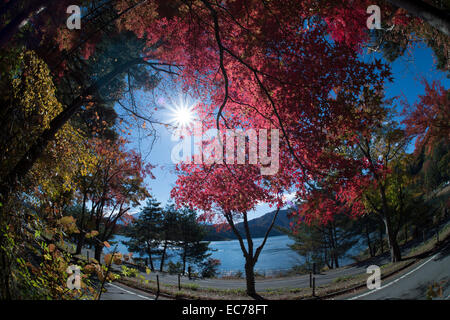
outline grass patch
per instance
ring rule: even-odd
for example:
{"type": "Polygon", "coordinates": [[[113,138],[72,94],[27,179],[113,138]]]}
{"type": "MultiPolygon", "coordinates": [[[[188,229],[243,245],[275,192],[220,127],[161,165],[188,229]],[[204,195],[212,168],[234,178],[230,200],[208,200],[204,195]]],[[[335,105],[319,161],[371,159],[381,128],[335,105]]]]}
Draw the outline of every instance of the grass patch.
{"type": "MultiPolygon", "coordinates": [[[[435,236],[428,239],[428,240],[421,244],[411,249],[410,252],[403,258],[410,258],[414,256],[422,254],[433,249],[437,244],[437,239],[435,236]]],[[[440,242],[441,242],[450,237],[450,223],[447,223],[439,232],[439,238],[440,242]]]]}
{"type": "Polygon", "coordinates": [[[338,283],[343,282],[349,280],[355,276],[343,276],[335,278],[332,282],[334,283],[338,283]]]}
{"type": "MultiPolygon", "coordinates": [[[[160,293],[166,295],[170,296],[176,299],[189,299],[196,300],[200,299],[205,300],[228,300],[239,299],[239,300],[248,298],[245,289],[226,289],[202,288],[197,284],[187,284],[181,285],[181,290],[178,290],[178,285],[164,284],[160,284],[160,293]]],[[[156,294],[157,290],[157,286],[155,281],[151,280],[146,283],[135,278],[123,277],[118,281],[129,286],[156,294]]]]}
{"type": "Polygon", "coordinates": [[[199,289],[201,287],[197,284],[182,284],[181,286],[182,288],[195,291],[199,289]]]}

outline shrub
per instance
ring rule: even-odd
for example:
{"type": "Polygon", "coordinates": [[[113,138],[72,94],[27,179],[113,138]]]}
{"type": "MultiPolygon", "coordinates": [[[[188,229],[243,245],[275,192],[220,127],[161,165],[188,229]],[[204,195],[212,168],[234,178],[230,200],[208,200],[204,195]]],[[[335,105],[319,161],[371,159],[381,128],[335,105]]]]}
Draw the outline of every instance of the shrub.
{"type": "Polygon", "coordinates": [[[173,263],[171,260],[168,264],[168,271],[171,275],[172,274],[182,273],[182,266],[181,262],[173,263]]]}
{"type": "Polygon", "coordinates": [[[238,270],[235,274],[236,277],[238,278],[242,278],[243,276],[243,272],[240,270],[238,270]]]}
{"type": "Polygon", "coordinates": [[[209,278],[217,276],[217,269],[220,264],[220,260],[209,258],[207,260],[201,264],[201,274],[203,278],[209,278]]]}
{"type": "Polygon", "coordinates": [[[138,270],[133,268],[129,268],[124,265],[122,265],[122,269],[121,272],[123,276],[128,277],[137,277],[139,275],[139,271],[138,270]]]}

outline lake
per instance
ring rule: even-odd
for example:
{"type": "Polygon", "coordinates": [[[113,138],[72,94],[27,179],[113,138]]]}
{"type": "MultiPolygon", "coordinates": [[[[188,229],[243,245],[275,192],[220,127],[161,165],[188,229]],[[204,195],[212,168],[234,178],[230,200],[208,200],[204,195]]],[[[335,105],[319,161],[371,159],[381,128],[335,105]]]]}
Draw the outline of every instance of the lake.
{"type": "MultiPolygon", "coordinates": [[[[269,275],[273,273],[286,271],[292,268],[293,266],[303,264],[304,258],[289,248],[288,244],[292,244],[295,242],[286,235],[282,235],[268,238],[264,247],[255,266],[255,271],[269,275]]],[[[210,242],[210,249],[215,250],[210,257],[220,260],[221,264],[218,269],[221,275],[225,275],[239,271],[244,272],[244,265],[245,261],[238,240],[232,240],[228,241],[214,241],[210,242]]],[[[122,253],[128,253],[127,247],[120,242],[117,249],[122,253]]],[[[179,260],[175,250],[169,250],[173,255],[169,260],[175,262],[179,260]]],[[[264,238],[253,239],[254,244],[254,248],[258,248],[264,238]]],[[[116,236],[114,240],[125,240],[128,238],[121,236],[116,236]]],[[[344,264],[352,262],[348,259],[343,259],[341,263],[344,264]]],[[[155,267],[159,267],[159,261],[157,261],[155,267]]]]}
{"type": "MultiPolygon", "coordinates": [[[[265,274],[280,271],[286,271],[297,265],[304,263],[304,258],[294,251],[290,249],[288,245],[294,243],[294,241],[285,235],[268,238],[255,266],[255,270],[265,274]]],[[[239,270],[244,272],[244,268],[245,260],[240,247],[238,240],[232,240],[228,241],[212,241],[209,248],[217,250],[210,257],[220,260],[221,264],[219,268],[222,274],[233,273],[239,270]]],[[[255,250],[262,242],[264,238],[253,239],[255,250]]]]}

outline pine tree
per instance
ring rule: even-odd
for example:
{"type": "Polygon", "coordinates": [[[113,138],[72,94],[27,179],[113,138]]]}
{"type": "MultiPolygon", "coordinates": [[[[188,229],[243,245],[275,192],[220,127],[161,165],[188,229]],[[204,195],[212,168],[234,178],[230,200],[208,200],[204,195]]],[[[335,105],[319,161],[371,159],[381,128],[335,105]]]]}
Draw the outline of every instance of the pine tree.
{"type": "Polygon", "coordinates": [[[197,221],[197,217],[195,211],[188,209],[182,209],[180,212],[180,248],[182,249],[180,254],[183,266],[182,270],[184,274],[186,270],[186,263],[198,265],[208,258],[212,254],[208,252],[209,250],[209,242],[202,242],[202,241],[206,234],[206,229],[197,221]]]}
{"type": "Polygon", "coordinates": [[[162,209],[159,202],[152,196],[147,200],[147,203],[145,207],[139,215],[138,219],[135,220],[125,233],[126,236],[130,237],[130,241],[124,241],[124,243],[128,248],[130,252],[138,253],[142,256],[147,254],[151,270],[154,271],[155,269],[153,261],[154,255],[160,255],[162,250],[158,249],[161,243],[161,232],[164,217],[162,209]]]}

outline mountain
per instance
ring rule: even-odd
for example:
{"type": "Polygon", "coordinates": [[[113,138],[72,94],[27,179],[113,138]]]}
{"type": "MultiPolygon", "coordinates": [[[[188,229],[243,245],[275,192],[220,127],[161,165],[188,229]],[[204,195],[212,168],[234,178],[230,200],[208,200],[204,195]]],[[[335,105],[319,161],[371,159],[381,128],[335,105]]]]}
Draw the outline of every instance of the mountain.
{"type": "MultiPolygon", "coordinates": [[[[276,211],[271,212],[267,213],[262,216],[248,221],[251,236],[254,238],[264,237],[266,232],[272,221],[276,211]]],[[[237,238],[231,229],[217,231],[214,226],[206,226],[210,230],[204,240],[209,241],[232,240],[237,238]]],[[[284,210],[280,210],[276,219],[274,226],[270,232],[269,236],[273,236],[284,235],[277,227],[285,228],[289,228],[290,219],[288,217],[289,208],[284,210]]],[[[243,222],[235,224],[238,231],[239,231],[243,238],[246,238],[245,233],[244,226],[243,222]]]]}

